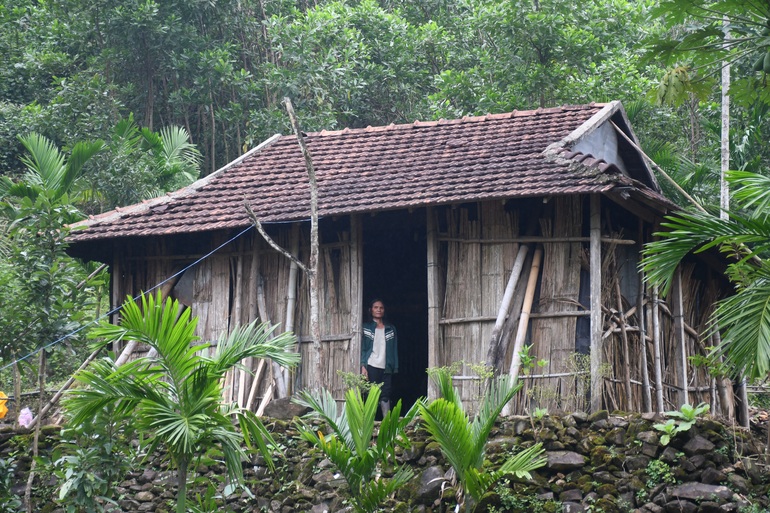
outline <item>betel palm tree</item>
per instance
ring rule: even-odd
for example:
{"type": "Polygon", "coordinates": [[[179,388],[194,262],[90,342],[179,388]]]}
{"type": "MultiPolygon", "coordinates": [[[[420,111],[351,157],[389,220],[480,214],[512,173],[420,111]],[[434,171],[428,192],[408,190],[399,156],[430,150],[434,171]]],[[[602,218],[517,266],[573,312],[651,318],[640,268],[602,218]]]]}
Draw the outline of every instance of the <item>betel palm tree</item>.
{"type": "Polygon", "coordinates": [[[339,470],[348,484],[354,509],[361,513],[370,513],[378,510],[382,502],[396,490],[410,481],[413,475],[411,468],[402,466],[388,479],[377,478],[376,474],[389,457],[394,461],[396,445],[408,446],[408,441],[403,431],[416,415],[418,409],[414,406],[401,418],[401,400],[384,417],[379,427],[376,442],[372,443],[374,437],[375,417],[379,406],[380,388],[373,385],[364,401],[359,387],[347,391],[344,407],[339,415],[336,401],[328,389],[315,392],[302,391],[294,401],[312,409],[310,416],[321,419],[329,426],[331,433],[324,435],[301,421],[298,425],[300,436],[320,449],[339,470]]]}
{"type": "MultiPolygon", "coordinates": [[[[6,214],[13,218],[19,217],[20,207],[40,208],[76,204],[87,188],[83,179],[83,172],[86,162],[103,148],[104,143],[99,140],[92,142],[80,142],[74,146],[68,157],[55,146],[52,141],[41,135],[34,132],[18,138],[28,152],[21,158],[27,169],[19,182],[14,182],[8,177],[0,177],[0,196],[6,209],[6,214]]],[[[78,215],[74,208],[70,213],[71,219],[65,219],[64,222],[77,221],[78,215]]]]}
{"type": "Polygon", "coordinates": [[[495,378],[482,398],[478,413],[471,421],[462,403],[459,391],[453,385],[450,369],[445,367],[432,370],[430,376],[437,388],[441,397],[427,405],[423,403],[419,405],[421,416],[431,437],[438,443],[442,452],[453,468],[460,484],[462,493],[458,495],[458,503],[465,503],[466,511],[470,511],[473,503],[478,503],[484,493],[497,481],[506,475],[512,474],[518,477],[531,477],[530,472],[545,465],[547,461],[540,442],[512,456],[495,472],[484,467],[485,451],[486,442],[493,427],[503,408],[521,388],[521,384],[516,382],[506,375],[495,378]]]}
{"type": "Polygon", "coordinates": [[[735,376],[743,372],[751,378],[766,377],[770,371],[770,266],[764,259],[770,250],[770,178],[758,174],[742,171],[731,171],[725,176],[733,192],[733,206],[726,219],[721,219],[718,213],[682,212],[667,217],[661,226],[667,230],[656,234],[661,238],[646,245],[642,265],[649,282],[660,286],[663,294],[668,293],[676,267],[691,252],[697,253],[715,248],[733,258],[726,271],[726,275],[735,286],[735,294],[719,302],[711,317],[709,331],[722,330],[722,343],[714,353],[722,355],[735,376]]]}
{"type": "Polygon", "coordinates": [[[102,344],[134,340],[154,348],[158,355],[138,359],[117,367],[110,358],[96,362],[75,376],[84,386],[70,393],[65,403],[72,425],[80,425],[110,405],[120,415],[130,418],[136,429],[145,436],[149,456],[157,448],[165,449],[177,469],[178,494],[176,512],[186,513],[186,490],[188,469],[195,459],[214,446],[223,452],[228,476],[232,483],[239,484],[242,480],[242,460],[245,455],[241,442],[245,442],[249,449],[258,449],[272,468],[272,462],[267,445],[273,443],[270,434],[254,414],[233,404],[222,404],[222,382],[226,373],[246,357],[269,358],[281,365],[292,366],[298,362],[299,354],[287,351],[297,342],[294,335],[286,332],[271,339],[272,328],[265,324],[254,323],[238,328],[217,343],[212,356],[205,356],[201,353],[211,346],[207,343],[194,345],[198,339],[194,334],[198,318],[191,318],[190,310],[181,308],[178,301],[169,299],[163,302],[159,291],[157,296],[141,295],[141,307],[130,297],[122,307],[120,327],[104,322],[89,335],[103,338],[102,344]],[[233,417],[240,427],[240,433],[233,423],[233,417]]]}

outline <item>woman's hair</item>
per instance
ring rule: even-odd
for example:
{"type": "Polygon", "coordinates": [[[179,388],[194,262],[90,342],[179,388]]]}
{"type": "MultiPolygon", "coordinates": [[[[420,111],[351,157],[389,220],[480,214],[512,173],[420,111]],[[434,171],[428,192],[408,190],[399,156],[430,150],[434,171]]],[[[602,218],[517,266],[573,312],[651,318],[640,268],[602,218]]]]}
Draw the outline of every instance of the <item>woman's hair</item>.
{"type": "Polygon", "coordinates": [[[383,304],[383,308],[385,306],[384,302],[381,299],[377,298],[373,298],[369,303],[369,307],[370,311],[371,309],[376,302],[379,302],[383,304]]]}

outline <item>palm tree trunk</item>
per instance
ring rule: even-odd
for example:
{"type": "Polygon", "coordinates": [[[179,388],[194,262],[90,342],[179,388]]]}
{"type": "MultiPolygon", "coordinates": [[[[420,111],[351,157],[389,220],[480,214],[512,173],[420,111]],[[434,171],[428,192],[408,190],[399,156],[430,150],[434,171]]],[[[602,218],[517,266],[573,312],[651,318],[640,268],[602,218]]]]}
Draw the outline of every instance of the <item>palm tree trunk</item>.
{"type": "Polygon", "coordinates": [[[177,473],[178,489],[176,513],[186,513],[186,491],[188,468],[189,462],[187,458],[178,458],[178,468],[177,473]]]}

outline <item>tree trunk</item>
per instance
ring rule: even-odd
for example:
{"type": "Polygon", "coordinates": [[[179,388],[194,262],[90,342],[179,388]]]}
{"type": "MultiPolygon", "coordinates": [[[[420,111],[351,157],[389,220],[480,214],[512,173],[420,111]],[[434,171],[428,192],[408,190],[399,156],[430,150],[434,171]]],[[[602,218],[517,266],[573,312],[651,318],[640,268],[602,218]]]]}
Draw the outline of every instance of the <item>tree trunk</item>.
{"type": "Polygon", "coordinates": [[[310,255],[307,274],[310,292],[310,323],[314,349],[313,364],[314,376],[319,387],[321,384],[321,358],[322,354],[319,315],[319,299],[317,278],[318,270],[319,239],[318,234],[318,191],[316,177],[311,156],[307,147],[290,99],[286,96],[284,103],[289,116],[304,158],[308,175],[310,188],[311,226],[310,241],[310,255]]]}
{"type": "Polygon", "coordinates": [[[186,513],[186,497],[188,465],[188,460],[185,458],[179,458],[178,463],[177,477],[178,487],[177,502],[176,513],[186,513]]]}

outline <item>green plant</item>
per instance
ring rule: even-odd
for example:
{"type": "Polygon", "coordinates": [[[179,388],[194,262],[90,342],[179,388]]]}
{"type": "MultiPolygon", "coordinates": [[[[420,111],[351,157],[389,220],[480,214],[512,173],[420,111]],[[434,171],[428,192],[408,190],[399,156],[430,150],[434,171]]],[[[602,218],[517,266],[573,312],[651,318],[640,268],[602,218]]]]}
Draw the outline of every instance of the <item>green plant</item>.
{"type": "Polygon", "coordinates": [[[537,360],[536,357],[529,354],[531,349],[532,349],[532,345],[525,345],[519,353],[520,361],[520,365],[521,371],[524,375],[528,374],[536,367],[540,368],[544,367],[548,364],[548,360],[543,359],[537,360]]]}
{"type": "Polygon", "coordinates": [[[272,328],[265,324],[254,323],[234,329],[231,334],[218,342],[212,356],[200,354],[209,348],[209,344],[196,345],[197,338],[194,334],[198,318],[191,318],[190,310],[181,308],[177,300],[163,300],[160,291],[156,297],[142,294],[141,307],[131,298],[121,308],[121,326],[115,326],[105,322],[91,332],[91,337],[101,337],[104,344],[122,341],[133,341],[148,344],[157,352],[156,356],[139,358],[118,367],[108,358],[93,363],[75,376],[84,386],[69,393],[65,404],[72,426],[85,425],[107,407],[114,407],[115,415],[131,422],[142,437],[149,456],[160,446],[166,450],[177,470],[177,513],[186,513],[187,472],[195,457],[216,446],[222,450],[229,479],[234,483],[241,483],[243,474],[241,459],[245,456],[242,441],[252,450],[258,449],[264,456],[269,466],[274,466],[266,442],[273,442],[270,434],[253,413],[231,404],[222,404],[222,384],[225,374],[246,357],[270,358],[282,365],[295,365],[300,355],[288,351],[297,340],[293,335],[286,333],[271,338],[272,328]],[[239,433],[233,422],[234,417],[241,429],[239,433]]]}
{"type": "Polygon", "coordinates": [[[322,419],[331,429],[331,433],[326,435],[319,431],[315,431],[302,419],[298,425],[300,436],[321,450],[338,469],[347,482],[351,492],[351,503],[357,512],[373,512],[379,509],[382,502],[397,489],[407,483],[413,476],[412,470],[405,466],[398,468],[390,479],[383,479],[376,475],[390,458],[395,462],[395,449],[397,445],[408,446],[409,442],[404,433],[406,427],[416,415],[419,402],[401,419],[401,400],[385,416],[380,424],[376,442],[372,444],[375,427],[375,416],[379,405],[380,389],[377,385],[371,387],[364,401],[360,388],[354,388],[346,392],[344,409],[337,415],[337,405],[331,393],[325,389],[319,392],[302,391],[294,401],[312,409],[309,417],[322,419]]]}
{"type": "Polygon", "coordinates": [[[648,464],[646,471],[648,477],[647,486],[648,488],[652,488],[661,483],[667,483],[672,484],[676,482],[674,475],[672,474],[670,466],[664,462],[659,460],[651,460],[648,464]]]}
{"type": "Polygon", "coordinates": [[[679,411],[669,411],[664,414],[670,418],[664,423],[655,424],[653,427],[657,430],[662,432],[660,441],[663,446],[667,445],[673,437],[679,433],[688,431],[695,423],[698,418],[709,411],[709,405],[704,402],[695,407],[688,404],[683,404],[679,411]]]}
{"type": "Polygon", "coordinates": [[[512,474],[518,477],[531,477],[529,472],[542,466],[547,462],[541,444],[536,444],[511,457],[496,472],[484,467],[485,445],[489,434],[504,406],[521,389],[521,385],[511,380],[509,376],[503,376],[491,381],[488,388],[482,398],[476,415],[471,421],[465,410],[458,390],[453,387],[451,374],[447,368],[438,368],[429,373],[441,396],[429,404],[419,403],[421,416],[430,435],[439,445],[440,449],[455,471],[462,493],[458,495],[458,503],[465,503],[466,511],[470,511],[472,500],[466,500],[467,496],[477,502],[492,485],[507,474],[512,474]]]}
{"type": "Polygon", "coordinates": [[[110,506],[116,506],[115,497],[115,488],[131,467],[134,456],[130,441],[132,435],[131,424],[116,420],[113,409],[108,407],[98,413],[96,417],[87,421],[83,424],[65,427],[62,431],[62,441],[54,450],[51,457],[53,474],[59,479],[58,500],[65,508],[68,513],[87,513],[103,511],[110,506]]]}
{"type": "Polygon", "coordinates": [[[0,458],[0,496],[2,499],[0,502],[0,513],[15,513],[21,510],[22,504],[21,498],[12,492],[12,488],[15,480],[16,462],[14,457],[11,456],[5,459],[0,458]]]}
{"type": "Polygon", "coordinates": [[[368,391],[372,384],[362,373],[346,372],[341,370],[337,370],[337,375],[341,378],[343,385],[346,390],[351,389],[358,389],[365,393],[368,391]]]}
{"type": "Polygon", "coordinates": [[[562,510],[562,502],[551,499],[542,499],[538,497],[529,495],[517,494],[512,490],[510,481],[506,479],[501,479],[495,486],[494,492],[499,496],[501,508],[494,507],[490,507],[489,513],[502,513],[516,511],[525,511],[529,513],[548,513],[562,510]]]}

